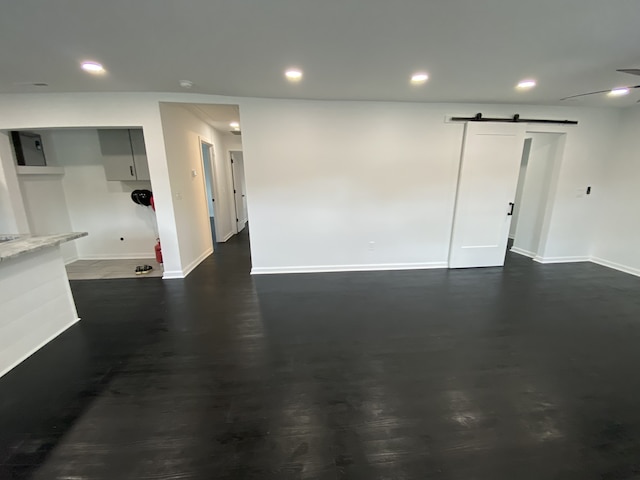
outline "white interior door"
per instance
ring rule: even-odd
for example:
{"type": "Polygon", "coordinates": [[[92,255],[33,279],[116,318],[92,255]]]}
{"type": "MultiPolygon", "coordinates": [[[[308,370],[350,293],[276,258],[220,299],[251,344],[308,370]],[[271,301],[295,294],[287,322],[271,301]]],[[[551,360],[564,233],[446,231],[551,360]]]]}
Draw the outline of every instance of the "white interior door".
{"type": "Polygon", "coordinates": [[[243,153],[240,151],[231,152],[232,167],[235,207],[236,205],[237,226],[238,232],[244,229],[247,222],[246,195],[244,176],[243,153]]]}
{"type": "Polygon", "coordinates": [[[455,213],[449,259],[449,268],[456,268],[502,266],[504,262],[524,142],[525,125],[502,123],[480,123],[470,122],[466,124],[458,183],[455,213]]]}

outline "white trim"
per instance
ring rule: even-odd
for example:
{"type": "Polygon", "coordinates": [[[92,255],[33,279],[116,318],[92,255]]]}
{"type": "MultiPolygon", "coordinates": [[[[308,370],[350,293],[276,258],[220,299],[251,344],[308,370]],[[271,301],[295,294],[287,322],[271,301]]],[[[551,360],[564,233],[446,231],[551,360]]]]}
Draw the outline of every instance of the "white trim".
{"type": "Polygon", "coordinates": [[[309,266],[271,267],[253,267],[251,271],[251,275],[271,274],[308,273],[339,272],[376,271],[403,270],[431,269],[448,268],[447,262],[430,262],[426,263],[407,263],[385,264],[342,265],[329,265],[309,266]]]}
{"type": "Polygon", "coordinates": [[[209,248],[193,261],[183,269],[183,276],[185,277],[199,265],[205,259],[213,253],[213,248],[209,248]]]}
{"type": "Polygon", "coordinates": [[[176,271],[164,271],[163,274],[162,279],[180,279],[184,278],[184,274],[180,271],[178,270],[174,270],[176,271]]]}
{"type": "Polygon", "coordinates": [[[63,333],[78,322],[80,321],[80,317],[76,318],[65,327],[42,342],[24,355],[22,356],[2,371],[0,371],[0,378],[6,374],[10,371],[28,358],[42,348],[47,344],[63,333]]]}
{"type": "Polygon", "coordinates": [[[636,276],[640,276],[640,269],[628,266],[607,260],[597,257],[591,257],[590,262],[606,267],[617,270],[622,272],[636,276]]]}
{"type": "Polygon", "coordinates": [[[511,252],[531,258],[535,258],[537,255],[536,253],[513,246],[510,249],[511,252]]]}
{"type": "Polygon", "coordinates": [[[79,260],[78,256],[77,255],[67,259],[66,260],[63,256],[63,261],[65,265],[65,266],[70,264],[79,260]]]}
{"type": "Polygon", "coordinates": [[[227,241],[235,235],[236,234],[233,230],[227,234],[223,239],[218,242],[223,243],[227,241]]]}
{"type": "Polygon", "coordinates": [[[541,257],[536,255],[533,260],[539,263],[545,264],[562,263],[587,262],[591,260],[589,256],[575,256],[553,257],[541,257]]]}
{"type": "Polygon", "coordinates": [[[74,260],[130,260],[141,259],[139,260],[148,259],[155,259],[155,256],[147,252],[142,253],[132,254],[86,254],[80,255],[74,260]]]}

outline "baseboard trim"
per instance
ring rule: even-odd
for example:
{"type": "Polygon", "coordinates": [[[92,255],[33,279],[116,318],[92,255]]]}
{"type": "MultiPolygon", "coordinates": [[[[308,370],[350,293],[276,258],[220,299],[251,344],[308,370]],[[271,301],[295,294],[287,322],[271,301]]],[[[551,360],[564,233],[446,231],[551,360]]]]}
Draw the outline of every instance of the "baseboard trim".
{"type": "Polygon", "coordinates": [[[629,274],[640,277],[640,269],[635,268],[631,267],[621,264],[597,257],[592,257],[590,262],[606,267],[620,271],[629,274]]]}
{"type": "Polygon", "coordinates": [[[304,266],[300,267],[253,267],[251,271],[251,275],[276,274],[311,273],[346,272],[375,271],[413,270],[426,269],[448,268],[447,262],[431,262],[429,263],[409,263],[387,264],[351,265],[304,266]]]}
{"type": "Polygon", "coordinates": [[[516,247],[511,247],[510,250],[512,252],[521,255],[531,258],[535,258],[537,253],[529,251],[516,247]]]}
{"type": "Polygon", "coordinates": [[[79,255],[75,260],[116,260],[147,259],[155,259],[154,255],[147,252],[142,253],[134,254],[99,254],[79,255]]]}
{"type": "Polygon", "coordinates": [[[588,262],[592,259],[590,257],[582,256],[577,256],[555,257],[541,257],[536,255],[533,260],[539,263],[545,264],[564,263],[588,262]]]}
{"type": "Polygon", "coordinates": [[[0,371],[0,378],[16,367],[27,359],[67,330],[81,320],[79,317],[72,321],[66,326],[61,330],[42,342],[36,347],[31,350],[9,366],[2,371],[0,371]]]}
{"type": "Polygon", "coordinates": [[[170,271],[166,271],[166,269],[163,273],[162,279],[183,279],[184,275],[182,271],[178,270],[170,271]]]}
{"type": "Polygon", "coordinates": [[[162,279],[181,279],[186,277],[192,271],[205,259],[213,253],[213,248],[210,248],[189,264],[185,269],[181,271],[177,270],[173,271],[164,271],[162,279]]]}
{"type": "Polygon", "coordinates": [[[220,242],[223,243],[227,241],[236,234],[236,233],[232,231],[226,235],[220,242]]]}
{"type": "Polygon", "coordinates": [[[65,259],[63,257],[63,259],[65,266],[70,264],[79,260],[80,259],[76,256],[71,258],[65,259]]]}

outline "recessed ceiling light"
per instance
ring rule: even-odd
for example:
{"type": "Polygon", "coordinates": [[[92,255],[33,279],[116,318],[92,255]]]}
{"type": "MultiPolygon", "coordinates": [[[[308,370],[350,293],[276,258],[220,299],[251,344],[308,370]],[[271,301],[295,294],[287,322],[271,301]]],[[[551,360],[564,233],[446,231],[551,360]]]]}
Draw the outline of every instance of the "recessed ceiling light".
{"type": "Polygon", "coordinates": [[[81,63],[81,68],[87,72],[94,74],[100,74],[105,72],[105,70],[103,66],[99,63],[91,61],[86,61],[81,63]]]}
{"type": "Polygon", "coordinates": [[[611,96],[623,96],[629,94],[631,89],[624,87],[620,88],[616,88],[611,90],[608,95],[611,96]]]}
{"type": "Polygon", "coordinates": [[[290,81],[295,82],[299,81],[301,80],[303,75],[301,70],[297,69],[288,69],[285,73],[286,78],[290,81]]]}
{"type": "Polygon", "coordinates": [[[228,125],[232,128],[239,128],[240,126],[238,122],[232,122],[228,125]]]}
{"type": "Polygon", "coordinates": [[[530,89],[536,86],[536,81],[534,80],[522,80],[517,84],[517,88],[523,90],[530,89]]]}
{"type": "Polygon", "coordinates": [[[429,78],[428,74],[423,72],[419,72],[412,75],[411,79],[411,83],[415,85],[421,84],[425,83],[428,79],[429,78]]]}
{"type": "Polygon", "coordinates": [[[182,88],[189,89],[193,87],[193,82],[189,80],[181,80],[180,79],[179,84],[182,88]]]}

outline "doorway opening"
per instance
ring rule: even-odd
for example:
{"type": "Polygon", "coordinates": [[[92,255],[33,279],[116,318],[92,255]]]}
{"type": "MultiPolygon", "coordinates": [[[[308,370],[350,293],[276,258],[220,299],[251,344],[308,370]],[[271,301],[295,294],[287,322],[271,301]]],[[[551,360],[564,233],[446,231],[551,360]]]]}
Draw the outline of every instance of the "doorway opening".
{"type": "Polygon", "coordinates": [[[202,140],[200,140],[201,146],[201,151],[205,184],[207,203],[207,209],[209,216],[209,222],[214,252],[217,247],[217,243],[215,215],[215,198],[213,170],[212,167],[214,158],[213,145],[202,140]]]}
{"type": "Polygon", "coordinates": [[[551,209],[555,195],[560,164],[564,150],[566,133],[538,132],[527,132],[523,150],[516,192],[514,211],[509,233],[512,244],[510,251],[536,259],[543,259],[551,214],[551,209]]]}
{"type": "Polygon", "coordinates": [[[234,204],[235,208],[237,229],[238,233],[244,230],[248,223],[245,181],[243,151],[230,151],[230,157],[232,168],[232,174],[234,198],[234,204]]]}

